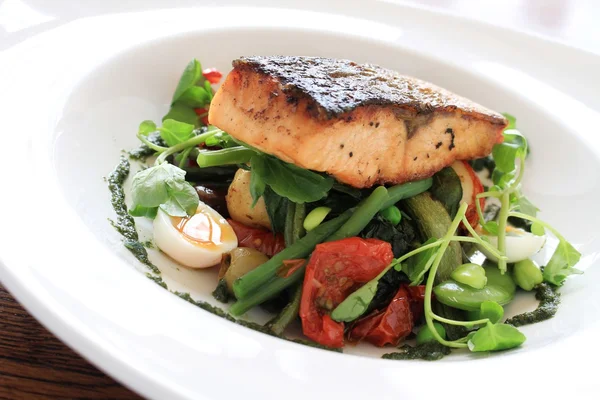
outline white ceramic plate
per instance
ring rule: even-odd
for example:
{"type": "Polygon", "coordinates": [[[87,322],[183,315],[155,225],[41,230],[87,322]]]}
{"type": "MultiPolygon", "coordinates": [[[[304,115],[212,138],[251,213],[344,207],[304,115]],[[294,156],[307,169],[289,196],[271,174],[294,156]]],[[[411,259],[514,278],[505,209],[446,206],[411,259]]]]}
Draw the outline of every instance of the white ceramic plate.
{"type": "MultiPolygon", "coordinates": [[[[600,57],[548,41],[438,13],[382,2],[372,6],[335,1],[324,4],[294,1],[295,9],[277,8],[267,1],[251,8],[228,3],[224,6],[138,11],[124,7],[122,13],[80,18],[4,42],[0,60],[0,107],[3,111],[1,173],[0,279],[28,310],[64,341],[115,378],[148,397],[177,399],[268,398],[434,398],[457,399],[480,394],[494,399],[516,391],[521,395],[571,395],[574,387],[579,398],[593,398],[600,385],[585,361],[600,355],[594,343],[600,333],[599,251],[600,139],[596,132],[600,123],[599,75],[600,57]],[[175,297],[142,276],[143,269],[121,245],[120,238],[106,220],[113,217],[105,177],[118,160],[121,150],[136,145],[134,134],[140,121],[162,117],[183,66],[193,57],[226,71],[232,59],[245,54],[292,54],[340,57],[377,63],[433,82],[492,108],[514,114],[533,147],[525,182],[526,192],[543,211],[542,217],[560,229],[584,254],[579,266],[586,274],[569,280],[563,290],[563,305],[555,319],[523,328],[529,340],[518,350],[487,356],[457,354],[435,363],[391,361],[331,353],[275,339],[222,320],[175,297]]],[[[198,299],[209,300],[214,281],[208,273],[178,270],[162,256],[153,254],[171,288],[187,290],[198,299]]],[[[348,351],[365,355],[381,353],[361,347],[348,351]]],[[[147,235],[149,225],[138,224],[147,235]]]]}

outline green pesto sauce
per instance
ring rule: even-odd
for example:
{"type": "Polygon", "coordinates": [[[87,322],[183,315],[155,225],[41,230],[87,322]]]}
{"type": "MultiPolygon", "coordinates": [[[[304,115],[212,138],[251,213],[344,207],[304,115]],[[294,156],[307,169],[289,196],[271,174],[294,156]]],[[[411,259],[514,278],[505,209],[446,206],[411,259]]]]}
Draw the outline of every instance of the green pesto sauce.
{"type": "MultiPolygon", "coordinates": [[[[146,145],[142,143],[139,147],[129,151],[128,154],[130,158],[136,160],[144,162],[148,157],[155,155],[155,151],[146,145]]],[[[157,130],[157,132],[153,132],[148,135],[147,140],[156,145],[164,147],[166,145],[160,136],[160,134],[157,130]]]]}
{"type": "Polygon", "coordinates": [[[557,311],[560,301],[560,294],[556,286],[546,283],[542,283],[536,287],[536,292],[535,297],[540,302],[537,308],[533,311],[520,314],[508,319],[505,323],[512,325],[516,327],[539,322],[553,318],[557,311]]]}
{"type": "Polygon", "coordinates": [[[230,295],[229,290],[226,282],[224,279],[220,279],[217,286],[215,289],[212,293],[213,297],[218,301],[224,303],[228,303],[232,298],[231,293],[230,295]]]}
{"type": "Polygon", "coordinates": [[[383,359],[400,360],[411,360],[420,359],[430,361],[436,361],[451,353],[451,349],[448,347],[441,344],[436,341],[432,341],[416,346],[404,345],[399,348],[400,352],[387,353],[382,356],[383,359]]]}
{"type": "Polygon", "coordinates": [[[134,219],[129,215],[125,201],[125,194],[123,188],[123,184],[130,172],[130,163],[126,158],[122,157],[119,163],[110,174],[107,179],[110,192],[111,192],[111,204],[117,216],[116,220],[109,220],[111,224],[123,237],[125,246],[140,262],[144,264],[153,272],[160,275],[160,270],[149,260],[147,251],[143,244],[139,242],[139,237],[135,225],[134,219]]]}

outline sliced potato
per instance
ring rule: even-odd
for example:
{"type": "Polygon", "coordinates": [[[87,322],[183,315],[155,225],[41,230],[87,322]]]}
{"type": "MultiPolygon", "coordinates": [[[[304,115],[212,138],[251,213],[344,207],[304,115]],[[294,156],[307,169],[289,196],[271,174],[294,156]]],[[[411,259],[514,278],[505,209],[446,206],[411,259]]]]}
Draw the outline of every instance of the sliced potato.
{"type": "Polygon", "coordinates": [[[223,277],[230,292],[233,293],[233,283],[239,278],[254,269],[268,261],[269,259],[266,255],[255,249],[243,247],[238,247],[230,252],[229,264],[223,277]]]}
{"type": "Polygon", "coordinates": [[[271,224],[266,209],[264,199],[260,198],[254,207],[252,207],[253,200],[250,191],[250,182],[251,172],[242,169],[238,169],[230,186],[226,197],[227,207],[231,218],[236,221],[252,227],[263,227],[271,230],[271,224]]]}

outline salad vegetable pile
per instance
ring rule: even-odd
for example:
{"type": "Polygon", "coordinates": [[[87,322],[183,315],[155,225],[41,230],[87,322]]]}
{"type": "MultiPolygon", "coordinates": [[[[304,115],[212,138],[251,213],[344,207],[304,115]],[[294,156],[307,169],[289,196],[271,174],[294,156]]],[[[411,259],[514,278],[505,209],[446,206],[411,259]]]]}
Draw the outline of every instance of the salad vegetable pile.
{"type": "Polygon", "coordinates": [[[124,158],[109,178],[113,204],[119,218],[112,223],[124,237],[124,244],[151,269],[148,276],[165,287],[158,269],[150,262],[145,247],[139,243],[133,217],[154,219],[154,245],[182,265],[198,268],[219,266],[219,277],[213,297],[230,305],[228,313],[179,293],[184,298],[233,321],[258,306],[275,314],[267,325],[247,324],[269,334],[285,337],[286,329],[297,320],[301,321],[303,335],[316,344],[337,350],[347,343],[368,342],[378,346],[398,347],[384,359],[438,359],[459,347],[475,352],[504,350],[519,346],[527,340],[518,327],[553,317],[557,310],[560,287],[570,275],[580,273],[575,267],[581,255],[556,229],[537,217],[538,210],[521,191],[529,150],[527,140],[516,128],[514,117],[506,115],[510,123],[489,157],[468,162],[458,161],[429,178],[393,186],[358,189],[340,183],[328,175],[302,168],[255,149],[208,123],[207,117],[214,94],[213,86],[223,76],[216,69],[203,69],[197,60],[192,60],[186,67],[175,90],[170,108],[160,124],[143,120],[137,134],[142,146],[129,152],[129,157],[145,164],[132,178],[129,208],[125,206],[122,184],[129,172],[129,161],[124,158]],[[540,302],[538,309],[504,320],[504,306],[513,300],[517,291],[532,292],[540,302]],[[547,234],[559,240],[549,260],[539,267],[531,258],[546,244],[547,234]],[[485,191],[480,176],[490,182],[485,191]],[[404,343],[414,338],[414,346],[404,343]]]}

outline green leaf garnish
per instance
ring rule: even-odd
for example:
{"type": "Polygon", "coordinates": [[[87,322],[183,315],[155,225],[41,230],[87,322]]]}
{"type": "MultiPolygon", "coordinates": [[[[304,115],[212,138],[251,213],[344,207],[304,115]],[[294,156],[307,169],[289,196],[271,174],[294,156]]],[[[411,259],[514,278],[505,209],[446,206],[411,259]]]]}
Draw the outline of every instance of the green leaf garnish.
{"type": "Polygon", "coordinates": [[[139,172],[133,177],[131,192],[133,202],[132,209],[136,216],[144,215],[150,217],[155,216],[154,211],[149,210],[160,207],[168,214],[172,216],[178,216],[193,215],[198,207],[199,201],[198,195],[194,189],[185,179],[185,171],[182,170],[168,163],[163,163],[139,172]]]}
{"type": "Polygon", "coordinates": [[[527,338],[516,328],[510,325],[504,324],[496,324],[488,323],[485,327],[481,328],[471,336],[468,342],[468,346],[471,351],[475,352],[492,351],[496,351],[514,348],[520,346],[527,338]]]}
{"type": "Polygon", "coordinates": [[[193,109],[189,107],[182,104],[174,104],[171,108],[169,112],[164,116],[162,120],[164,121],[169,119],[193,125],[198,125],[198,116],[193,109]]]}
{"type": "Polygon", "coordinates": [[[253,196],[255,202],[259,199],[255,196],[261,195],[264,190],[264,185],[268,185],[277,194],[299,204],[316,201],[321,199],[326,196],[333,184],[333,179],[282,161],[273,157],[260,154],[258,154],[252,157],[251,162],[252,176],[257,175],[253,196]]]}
{"type": "Polygon", "coordinates": [[[568,242],[560,237],[559,243],[554,253],[548,263],[544,268],[543,275],[545,281],[558,286],[562,285],[567,277],[574,274],[581,274],[582,272],[574,268],[574,265],[578,263],[582,255],[568,242]]]}
{"type": "Polygon", "coordinates": [[[504,315],[504,310],[502,306],[495,302],[491,301],[485,301],[480,305],[479,315],[479,319],[483,319],[487,318],[494,324],[500,322],[504,315]]]}
{"type": "Polygon", "coordinates": [[[149,120],[146,120],[139,124],[138,133],[143,136],[147,136],[151,133],[156,131],[157,130],[157,126],[154,122],[149,120]]]}
{"type": "Polygon", "coordinates": [[[171,105],[178,101],[186,91],[190,88],[203,80],[202,67],[199,61],[195,59],[189,62],[181,76],[177,86],[173,95],[171,105]]]}
{"type": "Polygon", "coordinates": [[[187,140],[194,136],[193,130],[195,129],[194,125],[169,119],[163,121],[163,125],[159,129],[162,139],[166,142],[169,147],[174,146],[187,140]]]}
{"type": "Polygon", "coordinates": [[[185,91],[179,98],[175,104],[181,104],[193,108],[202,108],[209,104],[211,100],[211,94],[203,87],[196,86],[192,86],[185,91]]]}
{"type": "Polygon", "coordinates": [[[137,217],[146,217],[150,219],[154,219],[156,216],[158,209],[158,207],[145,207],[138,205],[136,207],[129,210],[129,214],[132,216],[137,217]]]}

